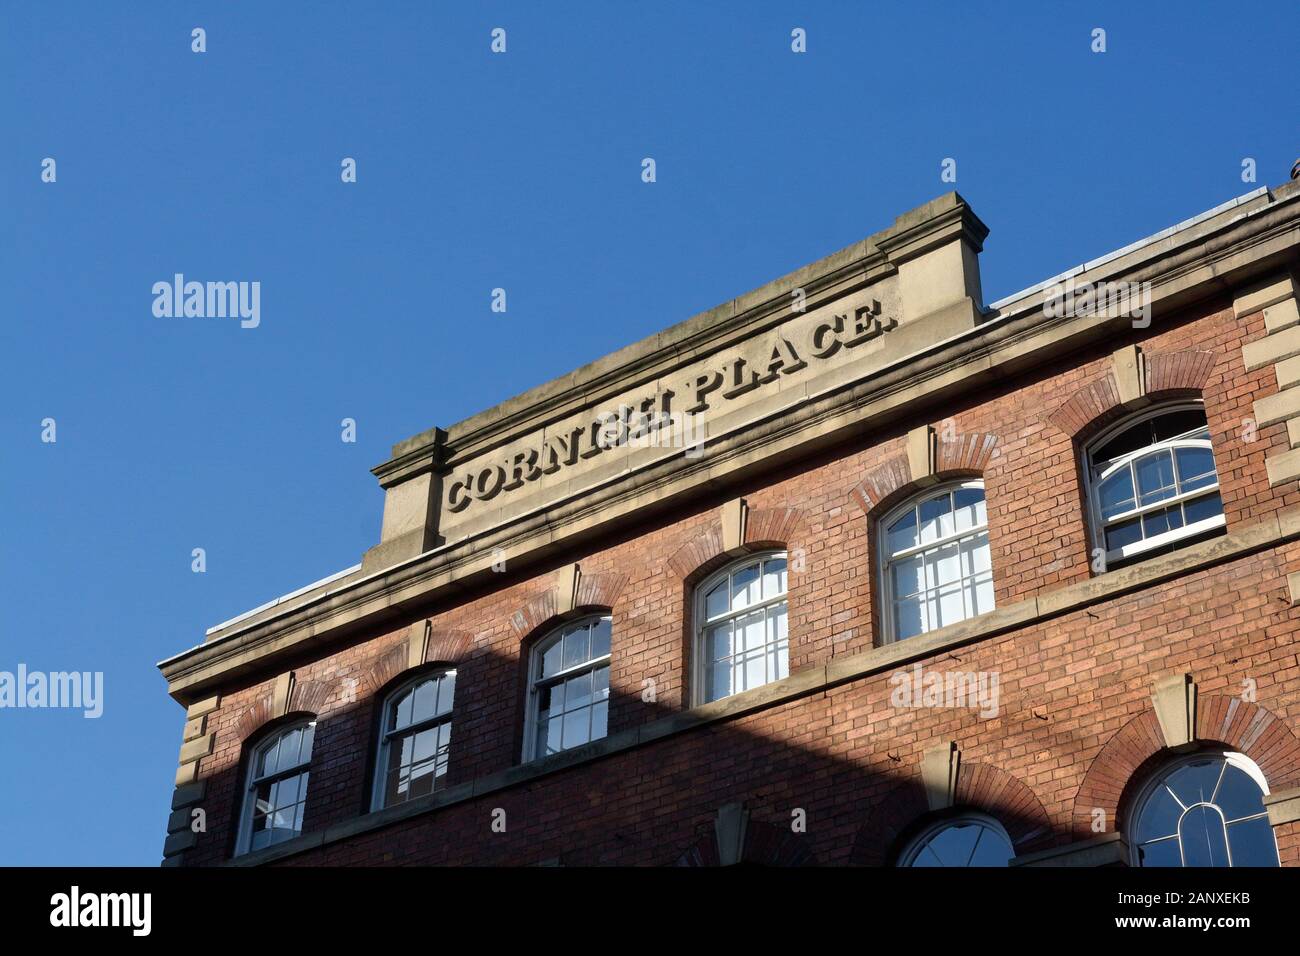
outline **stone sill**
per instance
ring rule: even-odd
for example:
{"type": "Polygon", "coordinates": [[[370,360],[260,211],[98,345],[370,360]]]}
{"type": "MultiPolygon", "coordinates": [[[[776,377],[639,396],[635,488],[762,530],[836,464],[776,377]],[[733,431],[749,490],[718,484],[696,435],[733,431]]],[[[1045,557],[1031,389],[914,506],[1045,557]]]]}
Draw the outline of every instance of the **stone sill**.
{"type": "Polygon", "coordinates": [[[797,671],[785,679],[659,719],[551,757],[511,767],[395,807],[369,813],[269,848],[233,858],[227,865],[252,866],[276,861],[531,781],[694,729],[762,711],[1016,629],[1037,624],[1177,577],[1233,561],[1300,537],[1300,507],[1295,507],[1205,541],[1024,600],[920,636],[882,646],[797,671]]]}

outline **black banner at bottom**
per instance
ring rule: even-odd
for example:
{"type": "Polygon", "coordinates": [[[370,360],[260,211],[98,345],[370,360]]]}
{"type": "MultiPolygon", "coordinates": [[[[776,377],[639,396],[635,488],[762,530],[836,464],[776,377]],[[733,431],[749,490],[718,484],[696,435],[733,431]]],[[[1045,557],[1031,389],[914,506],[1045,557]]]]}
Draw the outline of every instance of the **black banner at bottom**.
{"type": "Polygon", "coordinates": [[[541,867],[520,869],[0,869],[0,920],[21,939],[46,934],[131,941],[151,939],[184,944],[239,945],[244,942],[382,940],[387,933],[419,933],[422,920],[455,927],[494,948],[513,939],[535,944],[539,934],[580,926],[588,942],[601,929],[623,940],[629,933],[672,946],[682,932],[698,937],[713,925],[729,942],[748,929],[760,939],[768,933],[811,929],[810,918],[824,924],[868,918],[873,928],[961,935],[976,927],[997,926],[1003,940],[1042,929],[1077,937],[1199,933],[1209,937],[1260,930],[1278,932],[1293,924],[1295,880],[1283,870],[1016,869],[1009,870],[841,869],[575,869],[541,867]]]}

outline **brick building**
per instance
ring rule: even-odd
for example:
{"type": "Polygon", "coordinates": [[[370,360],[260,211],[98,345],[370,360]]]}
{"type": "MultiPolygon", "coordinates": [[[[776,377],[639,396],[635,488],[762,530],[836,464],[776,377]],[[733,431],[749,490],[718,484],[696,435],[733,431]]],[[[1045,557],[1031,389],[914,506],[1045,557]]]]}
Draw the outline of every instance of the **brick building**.
{"type": "Polygon", "coordinates": [[[982,300],[978,260],[987,227],[951,192],[900,217],[891,228],[450,428],[409,437],[374,472],[386,493],[380,540],[356,566],[209,630],[203,643],[161,663],[172,697],[187,708],[164,864],[433,864],[1300,865],[1300,313],[1300,182],[1256,191],[990,306],[982,300]]]}

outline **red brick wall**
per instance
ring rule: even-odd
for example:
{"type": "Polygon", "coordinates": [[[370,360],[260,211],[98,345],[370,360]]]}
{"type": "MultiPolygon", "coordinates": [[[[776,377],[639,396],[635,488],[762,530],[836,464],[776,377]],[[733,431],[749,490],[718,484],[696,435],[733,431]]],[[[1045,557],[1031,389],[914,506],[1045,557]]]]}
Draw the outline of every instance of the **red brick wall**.
{"type": "MultiPolygon", "coordinates": [[[[925,666],[1000,673],[1002,709],[992,720],[970,711],[893,708],[885,673],[733,721],[692,731],[293,858],[302,863],[532,863],[558,857],[566,863],[671,864],[708,830],[720,805],[743,799],[755,822],[789,831],[792,811],[807,811],[807,848],[817,863],[848,863],[892,793],[916,783],[921,750],[939,740],[958,740],[964,765],[986,765],[1028,787],[1051,823],[1044,845],[1069,840],[1080,785],[1106,742],[1149,707],[1152,680],[1173,669],[1192,672],[1203,694],[1237,695],[1246,676],[1258,684],[1258,703],[1289,727],[1300,727],[1300,678],[1294,644],[1300,615],[1287,604],[1286,573],[1300,569],[1300,545],[1248,557],[964,648],[925,666]],[[493,808],[506,810],[506,833],[490,830],[493,808]]],[[[803,551],[804,570],[790,575],[791,670],[868,649],[878,640],[873,601],[874,556],[869,521],[849,492],[873,469],[903,454],[906,432],[920,424],[999,437],[985,472],[997,604],[1004,605],[1090,577],[1089,548],[1074,439],[1048,420],[1054,410],[1107,372],[1117,340],[986,392],[965,404],[939,410],[733,492],[755,509],[798,509],[799,520],[786,545],[803,551]]],[[[719,498],[671,521],[631,530],[604,548],[566,555],[588,574],[626,575],[613,607],[611,734],[688,706],[689,585],[668,560],[717,523],[719,498]],[[647,678],[656,681],[657,702],[640,699],[647,678]]],[[[1268,488],[1265,452],[1286,445],[1285,426],[1261,428],[1253,442],[1242,438],[1253,400],[1276,389],[1271,369],[1245,373],[1239,347],[1264,333],[1260,314],[1236,322],[1228,301],[1217,301],[1176,322],[1164,321],[1132,338],[1147,354],[1199,350],[1216,355],[1203,392],[1229,529],[1300,502],[1297,487],[1268,488]]],[[[513,614],[553,583],[553,571],[518,579],[508,568],[499,588],[456,607],[428,609],[434,631],[461,631],[473,636],[459,670],[450,770],[452,785],[519,763],[524,672],[513,614]]],[[[375,721],[374,663],[405,640],[405,625],[294,668],[298,681],[330,688],[320,708],[305,829],[312,831],[355,818],[368,802],[375,721]]],[[[208,725],[216,734],[215,752],[201,762],[209,829],[184,861],[208,865],[229,857],[246,713],[269,691],[272,674],[263,683],[226,690],[208,725]]],[[[1292,838],[1283,842],[1285,861],[1300,864],[1300,846],[1292,838]]]]}

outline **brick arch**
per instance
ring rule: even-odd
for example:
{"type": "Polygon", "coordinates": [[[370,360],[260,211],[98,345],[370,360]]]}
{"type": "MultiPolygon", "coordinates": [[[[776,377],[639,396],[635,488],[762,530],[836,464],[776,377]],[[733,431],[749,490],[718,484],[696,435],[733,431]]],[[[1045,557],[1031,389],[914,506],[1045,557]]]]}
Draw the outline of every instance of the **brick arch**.
{"type": "MultiPolygon", "coordinates": [[[[958,433],[948,439],[941,438],[936,442],[934,475],[925,476],[929,483],[972,477],[981,477],[995,453],[1000,438],[995,434],[983,432],[958,433]]],[[[849,493],[849,497],[865,513],[869,514],[878,509],[886,510],[910,495],[923,489],[925,485],[912,475],[908,456],[901,455],[889,459],[868,473],[849,493]]]]}
{"type": "MultiPolygon", "coordinates": [[[[724,551],[721,523],[716,522],[681,545],[667,561],[667,568],[687,585],[693,585],[737,556],[724,551]]],[[[754,508],[747,511],[744,527],[744,546],[749,550],[788,547],[803,519],[803,511],[797,507],[780,508],[754,508]]]]}
{"type": "Polygon", "coordinates": [[[318,716],[324,711],[329,698],[340,682],[315,679],[293,684],[284,714],[276,714],[274,702],[274,684],[268,684],[260,695],[241,714],[235,724],[235,734],[241,742],[261,732],[264,727],[291,714],[318,716]]]}
{"type": "Polygon", "coordinates": [[[410,667],[410,653],[408,643],[403,640],[378,656],[363,673],[362,685],[366,696],[373,696],[410,667]]]}
{"type": "Polygon", "coordinates": [[[1148,395],[1158,397],[1201,393],[1214,368],[1218,358],[1217,353],[1209,351],[1185,350],[1187,351],[1144,353],[1145,376],[1148,395]]]}
{"type": "Polygon", "coordinates": [[[582,574],[579,579],[575,603],[576,608],[602,608],[613,609],[627,581],[627,575],[615,572],[603,572],[596,574],[582,574]]]}
{"type": "Polygon", "coordinates": [[[432,663],[460,665],[468,658],[473,646],[473,635],[466,631],[447,629],[433,629],[428,631],[423,655],[413,667],[411,661],[411,639],[424,640],[426,635],[412,635],[411,628],[424,628],[427,622],[422,621],[412,625],[403,632],[406,637],[376,657],[362,673],[361,682],[364,694],[374,696],[405,672],[432,663]]]}
{"type": "Polygon", "coordinates": [[[1051,833],[1050,818],[1034,791],[1017,777],[991,764],[963,762],[960,766],[951,810],[931,811],[924,787],[919,777],[904,782],[889,792],[871,812],[869,820],[859,829],[850,858],[853,864],[878,867],[888,865],[901,843],[925,822],[938,819],[944,814],[964,809],[981,811],[998,820],[1007,832],[1018,855],[1029,852],[1045,844],[1051,833]]]}
{"type": "Polygon", "coordinates": [[[468,632],[460,630],[433,629],[429,632],[423,663],[441,663],[457,665],[462,663],[469,657],[473,644],[473,635],[468,632]]]}
{"type": "MultiPolygon", "coordinates": [[[[1119,388],[1113,372],[1108,370],[1103,375],[1078,389],[1043,419],[1063,433],[1078,440],[1118,419],[1131,410],[1121,402],[1119,388]]],[[[1218,357],[1213,351],[1184,350],[1171,352],[1142,352],[1146,398],[1157,400],[1185,395],[1199,395],[1212,372],[1218,357]]]]}
{"type": "MultiPolygon", "coordinates": [[[[1175,755],[1166,745],[1154,707],[1148,707],[1115,733],[1093,760],[1076,795],[1070,826],[1075,840],[1096,836],[1092,829],[1093,811],[1101,808],[1109,825],[1122,828],[1121,813],[1136,788],[1160,760],[1175,755]]],[[[1283,720],[1261,706],[1235,697],[1219,695],[1199,698],[1196,710],[1196,744],[1219,747],[1245,754],[1261,768],[1271,792],[1300,785],[1300,741],[1283,720]]]]}
{"type": "MultiPolygon", "coordinates": [[[[750,820],[747,825],[739,864],[775,867],[817,866],[819,862],[808,846],[805,838],[795,833],[788,827],[780,827],[770,823],[750,820]]],[[[678,858],[674,865],[688,867],[709,867],[721,865],[716,834],[711,824],[678,858]]]]}
{"type": "Polygon", "coordinates": [[[605,572],[596,574],[580,573],[573,610],[561,611],[560,599],[555,587],[551,587],[533,597],[510,614],[511,627],[521,639],[526,639],[544,629],[548,629],[560,620],[592,613],[599,610],[612,611],[627,581],[627,575],[615,572],[605,572]]]}
{"type": "Polygon", "coordinates": [[[272,695],[268,693],[254,701],[240,716],[235,725],[235,731],[238,738],[246,742],[274,719],[272,711],[272,695]]]}
{"type": "Polygon", "coordinates": [[[289,711],[301,711],[319,715],[325,708],[326,703],[338,683],[319,680],[310,680],[296,685],[291,696],[289,711]]]}

